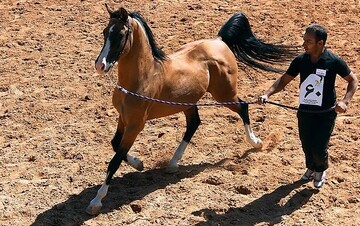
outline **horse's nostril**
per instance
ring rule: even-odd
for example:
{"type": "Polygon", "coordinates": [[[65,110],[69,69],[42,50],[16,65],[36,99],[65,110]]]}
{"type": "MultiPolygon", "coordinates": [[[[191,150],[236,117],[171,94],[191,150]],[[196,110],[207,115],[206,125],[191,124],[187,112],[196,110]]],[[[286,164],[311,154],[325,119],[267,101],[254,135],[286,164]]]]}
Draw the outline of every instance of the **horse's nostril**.
{"type": "Polygon", "coordinates": [[[105,70],[106,65],[104,63],[100,62],[101,63],[97,63],[96,62],[95,67],[98,72],[101,72],[105,70]]]}
{"type": "Polygon", "coordinates": [[[97,63],[95,66],[96,70],[99,75],[103,75],[105,73],[104,69],[105,71],[105,64],[103,63],[97,63]]]}

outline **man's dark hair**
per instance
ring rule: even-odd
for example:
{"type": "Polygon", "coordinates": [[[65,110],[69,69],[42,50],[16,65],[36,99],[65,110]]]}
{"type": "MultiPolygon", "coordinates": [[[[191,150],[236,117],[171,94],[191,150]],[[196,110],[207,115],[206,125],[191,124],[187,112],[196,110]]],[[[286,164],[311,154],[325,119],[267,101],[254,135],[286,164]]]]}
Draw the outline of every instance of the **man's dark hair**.
{"type": "Polygon", "coordinates": [[[310,24],[306,29],[306,33],[310,34],[314,34],[315,36],[316,42],[323,40],[325,45],[327,38],[327,30],[322,26],[318,24],[310,24]]]}

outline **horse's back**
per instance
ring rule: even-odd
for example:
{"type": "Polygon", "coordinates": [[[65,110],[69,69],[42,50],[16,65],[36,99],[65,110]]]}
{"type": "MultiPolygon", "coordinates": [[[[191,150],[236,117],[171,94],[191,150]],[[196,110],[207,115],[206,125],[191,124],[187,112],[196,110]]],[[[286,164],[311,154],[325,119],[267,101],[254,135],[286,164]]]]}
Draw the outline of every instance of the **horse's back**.
{"type": "Polygon", "coordinates": [[[170,61],[168,66],[176,74],[189,74],[189,76],[198,76],[202,75],[215,77],[220,76],[236,76],[238,70],[237,63],[236,59],[233,53],[227,45],[219,37],[214,39],[205,39],[189,43],[183,46],[177,51],[169,56],[170,61]]]}
{"type": "MultiPolygon", "coordinates": [[[[202,68],[199,70],[206,70],[206,78],[208,79],[206,85],[206,91],[211,93],[217,101],[234,101],[236,94],[236,85],[238,70],[237,62],[235,56],[228,46],[219,37],[214,39],[206,39],[190,43],[185,45],[178,51],[171,56],[172,61],[177,62],[177,61],[186,62],[180,66],[183,68],[197,68],[202,68]]],[[[204,73],[197,73],[196,76],[204,76],[204,73]]]]}
{"type": "Polygon", "coordinates": [[[222,62],[223,61],[232,61],[228,63],[236,63],[236,59],[231,51],[227,45],[219,38],[212,39],[205,39],[192,42],[184,45],[178,50],[169,56],[171,59],[175,60],[182,59],[186,59],[195,63],[197,63],[204,60],[209,61],[213,60],[222,62]]]}

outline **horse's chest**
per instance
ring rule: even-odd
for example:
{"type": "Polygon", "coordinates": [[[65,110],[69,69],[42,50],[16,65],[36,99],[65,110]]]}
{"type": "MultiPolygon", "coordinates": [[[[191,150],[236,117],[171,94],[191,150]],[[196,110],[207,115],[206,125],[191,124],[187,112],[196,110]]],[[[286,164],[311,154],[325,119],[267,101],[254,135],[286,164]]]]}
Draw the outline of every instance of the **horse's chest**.
{"type": "Polygon", "coordinates": [[[117,89],[115,89],[113,93],[112,102],[112,103],[116,110],[120,113],[122,112],[122,108],[124,108],[124,104],[125,100],[126,97],[124,93],[121,92],[117,89]]]}

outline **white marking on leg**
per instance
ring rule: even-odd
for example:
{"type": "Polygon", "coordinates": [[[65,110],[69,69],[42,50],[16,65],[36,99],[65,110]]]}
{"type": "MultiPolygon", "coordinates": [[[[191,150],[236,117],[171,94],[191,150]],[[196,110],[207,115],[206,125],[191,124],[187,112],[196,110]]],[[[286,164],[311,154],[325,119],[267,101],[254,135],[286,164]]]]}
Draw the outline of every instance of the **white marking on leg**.
{"type": "Polygon", "coordinates": [[[251,128],[250,125],[246,124],[244,124],[245,129],[247,137],[247,141],[255,148],[261,148],[262,146],[262,142],[260,138],[256,137],[251,128]]]}
{"type": "Polygon", "coordinates": [[[188,144],[189,143],[183,140],[178,147],[169,163],[168,168],[167,166],[166,172],[171,173],[175,172],[177,171],[179,166],[178,167],[178,162],[182,157],[185,150],[188,144]]]}
{"type": "Polygon", "coordinates": [[[92,200],[87,208],[86,212],[92,215],[95,215],[99,213],[102,206],[102,200],[106,195],[107,194],[109,185],[106,185],[106,182],[104,182],[98,191],[96,197],[92,200]]]}
{"type": "Polygon", "coordinates": [[[143,168],[143,163],[139,158],[132,156],[129,154],[127,154],[127,164],[128,164],[134,168],[140,171],[142,171],[144,167],[143,168]]]}

